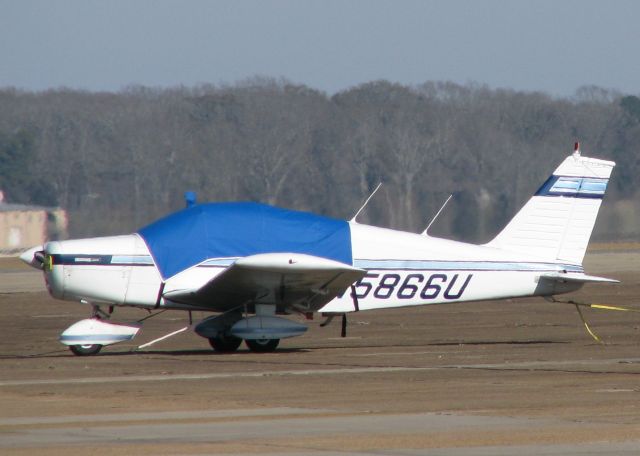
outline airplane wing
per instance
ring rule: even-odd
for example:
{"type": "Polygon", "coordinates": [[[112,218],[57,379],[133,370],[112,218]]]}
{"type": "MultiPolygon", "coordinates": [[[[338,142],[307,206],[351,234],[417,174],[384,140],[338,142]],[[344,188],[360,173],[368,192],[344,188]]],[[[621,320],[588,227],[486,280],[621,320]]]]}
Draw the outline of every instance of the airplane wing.
{"type": "Polygon", "coordinates": [[[276,304],[279,308],[295,308],[300,311],[315,311],[345,291],[351,284],[364,276],[366,271],[335,261],[310,255],[291,253],[269,253],[250,256],[239,259],[225,270],[198,289],[176,290],[164,293],[164,298],[176,302],[221,311],[233,309],[248,303],[276,304]]]}

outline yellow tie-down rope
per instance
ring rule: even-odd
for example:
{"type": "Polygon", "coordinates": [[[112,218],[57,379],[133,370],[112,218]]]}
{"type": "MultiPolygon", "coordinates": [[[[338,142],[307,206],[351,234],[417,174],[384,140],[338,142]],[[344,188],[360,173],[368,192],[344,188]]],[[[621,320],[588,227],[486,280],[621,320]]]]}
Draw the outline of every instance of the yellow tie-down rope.
{"type": "Polygon", "coordinates": [[[640,309],[638,309],[620,306],[616,306],[601,304],[593,304],[576,302],[571,300],[567,301],[556,300],[553,296],[551,299],[552,302],[561,303],[571,304],[575,305],[577,311],[587,331],[592,337],[596,341],[601,344],[605,344],[591,329],[586,321],[580,308],[581,307],[588,307],[596,309],[607,310],[619,311],[632,312],[640,312],[640,309]]]}

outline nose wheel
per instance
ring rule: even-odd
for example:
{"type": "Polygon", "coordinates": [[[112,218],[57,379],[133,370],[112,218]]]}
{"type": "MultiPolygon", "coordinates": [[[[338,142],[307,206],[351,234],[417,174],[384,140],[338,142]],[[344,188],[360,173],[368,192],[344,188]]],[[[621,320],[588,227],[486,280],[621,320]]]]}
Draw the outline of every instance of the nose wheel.
{"type": "Polygon", "coordinates": [[[113,307],[109,306],[108,313],[103,311],[96,305],[92,305],[92,314],[90,318],[79,321],[70,326],[60,335],[59,340],[62,344],[67,345],[73,354],[79,356],[89,356],[98,354],[104,346],[110,345],[126,341],[132,340],[141,328],[141,322],[124,323],[112,322],[109,318],[113,311],[113,307]]]}

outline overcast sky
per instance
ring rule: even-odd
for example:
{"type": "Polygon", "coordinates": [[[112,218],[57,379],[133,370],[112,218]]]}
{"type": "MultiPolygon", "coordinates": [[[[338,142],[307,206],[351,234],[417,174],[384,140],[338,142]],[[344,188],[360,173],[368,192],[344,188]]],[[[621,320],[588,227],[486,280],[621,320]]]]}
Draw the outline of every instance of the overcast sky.
{"type": "Polygon", "coordinates": [[[164,0],[142,1],[54,1],[0,0],[0,87],[14,86],[35,91],[62,86],[92,90],[118,90],[133,83],[151,86],[194,85],[200,83],[231,83],[257,75],[281,77],[332,93],[372,80],[383,79],[411,85],[429,80],[449,80],[460,83],[474,82],[519,90],[538,90],[569,97],[582,85],[594,85],[640,95],[640,0],[578,1],[451,1],[319,1],[168,1],[164,0]]]}

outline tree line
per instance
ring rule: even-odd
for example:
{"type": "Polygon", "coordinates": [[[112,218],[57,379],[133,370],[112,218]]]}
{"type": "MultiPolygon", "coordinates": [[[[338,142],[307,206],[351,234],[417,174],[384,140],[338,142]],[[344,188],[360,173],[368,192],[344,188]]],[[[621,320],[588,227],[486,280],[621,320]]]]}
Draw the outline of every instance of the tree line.
{"type": "Polygon", "coordinates": [[[164,88],[130,87],[113,94],[61,89],[35,93],[8,88],[0,90],[0,187],[11,202],[61,206],[69,212],[71,236],[92,236],[131,232],[161,216],[184,206],[184,191],[197,191],[199,201],[252,200],[349,219],[380,181],[384,184],[358,221],[421,232],[450,193],[454,196],[429,233],[479,242],[490,240],[571,150],[575,139],[581,142],[584,154],[618,162],[595,232],[599,239],[627,239],[637,235],[640,215],[637,199],[640,164],[636,147],[640,142],[640,98],[592,87],[580,88],[572,98],[556,98],[543,93],[486,88],[482,85],[429,82],[411,87],[379,80],[331,95],[283,80],[256,78],[233,85],[164,88]]]}

